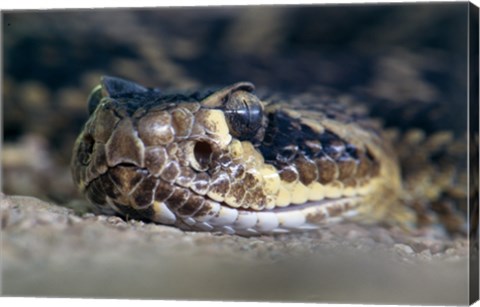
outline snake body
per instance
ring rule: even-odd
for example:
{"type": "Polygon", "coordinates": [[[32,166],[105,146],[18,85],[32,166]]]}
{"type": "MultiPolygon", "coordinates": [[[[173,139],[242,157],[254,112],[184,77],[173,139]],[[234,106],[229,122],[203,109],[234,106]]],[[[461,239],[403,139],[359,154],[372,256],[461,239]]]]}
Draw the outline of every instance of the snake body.
{"type": "Polygon", "coordinates": [[[92,92],[89,101],[90,117],[76,142],[72,162],[73,180],[100,212],[147,220],[190,230],[217,231],[232,234],[249,235],[279,233],[311,229],[344,219],[353,219],[368,222],[391,220],[407,223],[412,221],[412,214],[397,201],[401,190],[400,172],[395,154],[390,143],[385,140],[378,125],[367,117],[361,108],[347,108],[341,102],[314,95],[291,97],[286,101],[257,97],[252,83],[242,82],[220,89],[186,93],[164,92],[154,89],[148,89],[129,81],[111,77],[104,77],[101,85],[92,92]]]}

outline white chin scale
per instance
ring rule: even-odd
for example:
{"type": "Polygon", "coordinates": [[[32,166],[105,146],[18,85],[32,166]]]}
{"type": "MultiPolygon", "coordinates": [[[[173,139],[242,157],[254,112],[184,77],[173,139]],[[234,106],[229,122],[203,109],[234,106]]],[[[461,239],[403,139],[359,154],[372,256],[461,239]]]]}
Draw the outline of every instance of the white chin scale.
{"type": "Polygon", "coordinates": [[[286,207],[263,211],[257,211],[239,210],[222,205],[214,206],[207,215],[200,217],[188,216],[190,217],[183,217],[175,214],[163,206],[164,214],[156,214],[159,218],[158,222],[162,222],[166,224],[173,224],[183,229],[226,233],[247,236],[305,231],[319,228],[323,225],[334,223],[353,217],[358,213],[355,208],[359,198],[348,198],[325,200],[317,202],[312,202],[301,205],[294,205],[286,207]]]}

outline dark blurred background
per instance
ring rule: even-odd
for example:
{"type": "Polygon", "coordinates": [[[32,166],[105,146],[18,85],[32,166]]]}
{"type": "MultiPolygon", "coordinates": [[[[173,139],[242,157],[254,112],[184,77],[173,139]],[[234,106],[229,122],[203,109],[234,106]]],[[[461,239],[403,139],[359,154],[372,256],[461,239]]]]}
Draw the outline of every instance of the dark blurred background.
{"type": "Polygon", "coordinates": [[[147,86],[165,88],[173,87],[186,88],[228,84],[243,80],[251,81],[259,88],[268,88],[273,91],[302,92],[318,86],[327,87],[371,105],[372,114],[383,118],[386,125],[417,126],[426,130],[452,129],[459,133],[465,131],[467,92],[467,22],[468,2],[454,3],[354,5],[272,6],[96,10],[3,12],[3,142],[2,151],[3,193],[31,195],[64,203],[78,196],[73,185],[68,167],[73,142],[87,117],[86,97],[102,75],[114,75],[134,80],[147,86]]]}

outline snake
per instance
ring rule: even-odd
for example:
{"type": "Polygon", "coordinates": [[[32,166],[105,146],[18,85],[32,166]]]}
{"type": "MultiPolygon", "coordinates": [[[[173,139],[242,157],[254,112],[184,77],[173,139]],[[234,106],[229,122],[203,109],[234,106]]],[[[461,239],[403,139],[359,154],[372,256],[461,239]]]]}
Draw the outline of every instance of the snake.
{"type": "MultiPolygon", "coordinates": [[[[398,145],[380,122],[370,117],[366,108],[349,100],[322,92],[315,92],[278,96],[258,89],[250,82],[239,82],[223,87],[184,91],[147,88],[135,82],[105,75],[88,98],[89,117],[75,143],[71,165],[74,182],[99,213],[149,221],[191,231],[206,231],[247,236],[297,232],[318,229],[342,221],[353,221],[366,224],[383,223],[409,229],[421,220],[414,191],[422,185],[421,194],[428,190],[429,199],[438,199],[445,187],[451,187],[451,181],[428,183],[419,173],[415,163],[410,166],[422,179],[409,186],[405,181],[398,145]]],[[[432,148],[450,142],[452,137],[441,134],[420,144],[432,148]]],[[[422,142],[421,133],[409,133],[404,139],[417,146],[422,142]]],[[[454,226],[465,225],[465,219],[457,219],[454,226]]],[[[430,178],[454,178],[439,173],[430,178]]],[[[449,210],[444,216],[453,216],[449,210]]]]}

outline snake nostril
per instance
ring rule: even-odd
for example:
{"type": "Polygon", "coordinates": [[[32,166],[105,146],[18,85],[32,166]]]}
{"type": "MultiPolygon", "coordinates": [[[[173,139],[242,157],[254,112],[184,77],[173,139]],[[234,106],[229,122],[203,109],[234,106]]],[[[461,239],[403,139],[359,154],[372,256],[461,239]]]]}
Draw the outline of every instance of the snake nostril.
{"type": "Polygon", "coordinates": [[[203,169],[207,169],[211,161],[211,159],[213,151],[211,146],[208,142],[202,141],[200,141],[195,144],[194,149],[194,156],[197,162],[203,169]]]}

